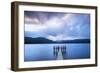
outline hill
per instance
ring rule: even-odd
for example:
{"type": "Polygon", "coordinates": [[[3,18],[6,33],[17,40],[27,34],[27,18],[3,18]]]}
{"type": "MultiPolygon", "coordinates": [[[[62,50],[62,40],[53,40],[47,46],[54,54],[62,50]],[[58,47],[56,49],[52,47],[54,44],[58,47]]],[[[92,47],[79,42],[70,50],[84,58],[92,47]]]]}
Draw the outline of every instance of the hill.
{"type": "Polygon", "coordinates": [[[44,44],[48,43],[52,43],[50,44],[55,43],[60,43],[58,44],[67,43],[90,43],[90,39],[78,39],[70,40],[66,40],[54,41],[41,37],[33,38],[29,37],[25,37],[24,40],[25,40],[24,43],[27,44],[42,44],[46,43],[44,44]]]}

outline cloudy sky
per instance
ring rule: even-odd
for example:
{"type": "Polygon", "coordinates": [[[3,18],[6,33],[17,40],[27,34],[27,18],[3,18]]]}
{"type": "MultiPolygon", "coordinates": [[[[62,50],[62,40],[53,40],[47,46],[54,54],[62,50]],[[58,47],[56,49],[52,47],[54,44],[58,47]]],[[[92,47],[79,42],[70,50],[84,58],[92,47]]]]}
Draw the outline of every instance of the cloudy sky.
{"type": "Polygon", "coordinates": [[[54,41],[59,40],[75,39],[81,39],[90,38],[90,14],[85,14],[73,13],[69,13],[53,12],[42,12],[38,11],[40,12],[36,11],[24,11],[24,15],[25,31],[25,37],[30,37],[34,38],[39,37],[44,37],[54,41]]]}

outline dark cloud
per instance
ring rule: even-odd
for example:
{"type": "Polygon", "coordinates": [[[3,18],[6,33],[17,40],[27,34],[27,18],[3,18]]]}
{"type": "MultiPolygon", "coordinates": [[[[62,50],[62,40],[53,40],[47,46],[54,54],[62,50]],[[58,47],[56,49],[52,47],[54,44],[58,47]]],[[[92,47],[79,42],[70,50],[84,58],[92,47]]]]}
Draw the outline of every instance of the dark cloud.
{"type": "Polygon", "coordinates": [[[38,30],[39,31],[29,31],[25,30],[25,36],[38,37],[45,37],[52,36],[56,38],[55,36],[63,35],[65,37],[77,37],[75,38],[79,37],[90,38],[90,14],[84,14],[80,13],[82,14],[76,13],[66,13],[52,12],[48,12],[32,11],[25,11],[24,14],[25,14],[25,18],[29,18],[29,21],[25,20],[25,21],[26,26],[28,24],[37,24],[35,23],[39,24],[43,24],[43,25],[37,25],[37,27],[32,27],[34,28],[31,30],[38,28],[38,30]],[[45,26],[45,28],[46,29],[39,29],[41,27],[44,28],[43,26],[45,26]],[[39,26],[39,28],[38,27],[39,26]]]}

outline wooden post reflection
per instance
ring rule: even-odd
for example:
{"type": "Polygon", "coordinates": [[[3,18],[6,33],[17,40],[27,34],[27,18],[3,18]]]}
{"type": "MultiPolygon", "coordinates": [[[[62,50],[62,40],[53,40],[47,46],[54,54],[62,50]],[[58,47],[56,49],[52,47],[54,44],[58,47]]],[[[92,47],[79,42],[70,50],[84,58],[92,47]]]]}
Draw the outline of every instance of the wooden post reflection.
{"type": "Polygon", "coordinates": [[[66,45],[62,45],[64,46],[53,46],[53,53],[56,60],[58,56],[59,51],[60,53],[60,50],[63,57],[63,60],[66,54],[66,45]]]}

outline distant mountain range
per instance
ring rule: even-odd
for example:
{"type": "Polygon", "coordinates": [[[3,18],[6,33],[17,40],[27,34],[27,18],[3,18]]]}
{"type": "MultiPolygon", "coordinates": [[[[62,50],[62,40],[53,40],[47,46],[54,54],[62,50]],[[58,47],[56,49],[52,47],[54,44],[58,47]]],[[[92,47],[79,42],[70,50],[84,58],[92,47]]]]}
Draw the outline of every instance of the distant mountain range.
{"type": "Polygon", "coordinates": [[[66,40],[54,41],[47,39],[43,37],[32,38],[30,37],[25,37],[24,40],[25,40],[24,43],[27,44],[42,44],[46,43],[44,44],[48,43],[52,43],[50,44],[55,43],[60,43],[58,44],[67,43],[90,43],[90,39],[78,39],[70,40],[66,40]]]}

